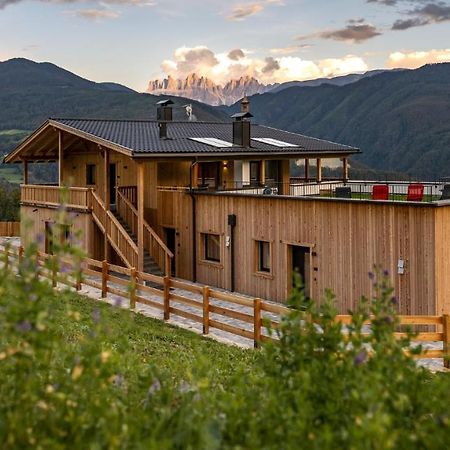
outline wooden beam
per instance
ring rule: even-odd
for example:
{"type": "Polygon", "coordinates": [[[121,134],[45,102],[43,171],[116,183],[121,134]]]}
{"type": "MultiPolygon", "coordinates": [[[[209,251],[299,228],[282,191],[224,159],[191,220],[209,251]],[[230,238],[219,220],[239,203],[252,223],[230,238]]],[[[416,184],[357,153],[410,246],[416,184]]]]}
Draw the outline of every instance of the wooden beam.
{"type": "Polygon", "coordinates": [[[322,160],[321,158],[317,158],[316,163],[317,163],[316,166],[317,170],[316,177],[317,184],[318,183],[322,182],[322,160]]]}
{"type": "Polygon", "coordinates": [[[27,160],[23,160],[23,182],[26,186],[27,185],[29,181],[29,177],[28,162],[27,160]]]}
{"type": "Polygon", "coordinates": [[[278,190],[279,194],[282,195],[289,195],[290,189],[290,160],[280,160],[278,165],[279,167],[279,180],[280,184],[278,190]]]}
{"type": "Polygon", "coordinates": [[[309,159],[307,158],[305,158],[305,181],[308,182],[309,176],[309,175],[310,169],[309,171],[310,166],[309,159]]]}
{"type": "Polygon", "coordinates": [[[266,177],[265,168],[265,160],[262,160],[260,164],[260,184],[264,186],[265,184],[266,177]]]}
{"type": "Polygon", "coordinates": [[[107,211],[110,210],[110,179],[109,174],[110,156],[110,152],[108,148],[105,148],[103,154],[104,158],[103,171],[104,195],[104,199],[105,207],[107,211]]]}
{"type": "Polygon", "coordinates": [[[144,163],[137,163],[137,200],[138,222],[138,271],[143,272],[144,268],[144,175],[144,163]]]}
{"type": "Polygon", "coordinates": [[[348,181],[349,177],[349,169],[348,158],[344,158],[342,159],[343,165],[343,181],[346,182],[348,181]]]}
{"type": "Polygon", "coordinates": [[[62,131],[59,131],[58,136],[58,164],[59,168],[58,172],[59,176],[59,183],[58,181],[60,188],[63,184],[64,177],[63,170],[63,135],[62,131]]]}

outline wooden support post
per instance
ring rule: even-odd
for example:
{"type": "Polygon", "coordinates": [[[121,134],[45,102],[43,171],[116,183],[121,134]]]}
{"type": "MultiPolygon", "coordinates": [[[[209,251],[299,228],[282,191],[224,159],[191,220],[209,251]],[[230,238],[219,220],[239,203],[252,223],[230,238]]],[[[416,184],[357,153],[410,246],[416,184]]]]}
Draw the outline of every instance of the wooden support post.
{"type": "Polygon", "coordinates": [[[450,316],[449,314],[445,314],[444,316],[443,314],[443,345],[444,363],[444,367],[448,369],[450,369],[450,316]]]}
{"type": "Polygon", "coordinates": [[[254,299],[254,345],[255,349],[260,347],[261,337],[261,299],[254,299]]]}
{"type": "Polygon", "coordinates": [[[29,182],[29,171],[28,162],[27,160],[23,160],[23,182],[26,186],[29,182]]]}
{"type": "Polygon", "coordinates": [[[307,158],[305,158],[305,181],[308,182],[309,180],[309,167],[310,169],[309,159],[307,158]]]}
{"type": "Polygon", "coordinates": [[[59,167],[58,174],[58,181],[59,187],[63,187],[63,136],[63,132],[59,130],[58,139],[58,169],[59,167]]]}
{"type": "MultiPolygon", "coordinates": [[[[109,149],[104,149],[103,156],[104,156],[103,167],[103,184],[104,182],[103,198],[106,212],[110,210],[110,193],[109,170],[110,156],[109,149]]],[[[105,227],[106,228],[104,236],[104,259],[109,260],[111,259],[110,252],[110,246],[108,240],[108,232],[109,234],[108,226],[109,220],[106,220],[105,227]]]]}
{"type": "Polygon", "coordinates": [[[204,286],[203,289],[203,334],[207,335],[208,333],[209,335],[209,294],[210,290],[208,286],[204,286]]]}
{"type": "Polygon", "coordinates": [[[75,287],[76,291],[80,291],[82,288],[82,268],[81,264],[83,263],[80,263],[77,268],[76,275],[76,283],[75,287]]]}
{"type": "Polygon", "coordinates": [[[290,191],[290,160],[280,160],[278,165],[279,169],[279,180],[280,184],[278,187],[278,194],[281,195],[289,195],[290,191]]]}
{"type": "Polygon", "coordinates": [[[130,305],[130,309],[135,309],[136,305],[136,292],[137,276],[137,272],[135,268],[132,268],[130,272],[130,299],[129,297],[130,305]]]}
{"type": "MultiPolygon", "coordinates": [[[[137,234],[138,244],[138,270],[143,273],[144,269],[144,163],[137,163],[137,201],[138,223],[138,230],[137,234]]],[[[168,276],[168,273],[165,274],[168,276]]]]}
{"type": "Polygon", "coordinates": [[[265,186],[266,177],[265,164],[265,160],[262,160],[260,163],[260,184],[261,186],[265,186]]]}
{"type": "Polygon", "coordinates": [[[349,171],[348,158],[344,158],[342,159],[343,165],[343,180],[345,184],[348,181],[349,177],[349,171]]]}
{"type": "Polygon", "coordinates": [[[170,278],[172,274],[171,265],[171,259],[169,255],[170,254],[165,253],[165,275],[169,277],[170,278]]]}
{"type": "Polygon", "coordinates": [[[101,298],[105,298],[107,297],[108,285],[108,263],[105,259],[102,263],[102,283],[101,298]]]}
{"type": "Polygon", "coordinates": [[[164,304],[164,320],[169,320],[170,318],[170,278],[166,276],[165,278],[164,276],[164,296],[163,300],[164,304]]]}
{"type": "Polygon", "coordinates": [[[317,158],[316,163],[316,168],[317,170],[316,175],[316,179],[317,183],[321,183],[322,181],[322,162],[321,158],[317,158]]]}
{"type": "Polygon", "coordinates": [[[20,245],[18,255],[18,259],[19,265],[22,264],[23,260],[24,252],[24,248],[25,247],[21,246],[20,245]]]}

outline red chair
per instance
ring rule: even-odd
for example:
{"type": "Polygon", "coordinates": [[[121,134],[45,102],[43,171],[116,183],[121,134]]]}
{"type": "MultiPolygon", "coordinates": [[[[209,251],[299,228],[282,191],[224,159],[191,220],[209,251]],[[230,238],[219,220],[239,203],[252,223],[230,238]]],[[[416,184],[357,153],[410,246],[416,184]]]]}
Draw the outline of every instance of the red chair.
{"type": "Polygon", "coordinates": [[[381,185],[374,185],[372,189],[372,200],[388,200],[389,198],[389,187],[386,183],[381,185]]]}
{"type": "Polygon", "coordinates": [[[424,185],[420,183],[413,183],[408,186],[407,201],[415,201],[420,202],[423,200],[424,192],[424,185]]]}

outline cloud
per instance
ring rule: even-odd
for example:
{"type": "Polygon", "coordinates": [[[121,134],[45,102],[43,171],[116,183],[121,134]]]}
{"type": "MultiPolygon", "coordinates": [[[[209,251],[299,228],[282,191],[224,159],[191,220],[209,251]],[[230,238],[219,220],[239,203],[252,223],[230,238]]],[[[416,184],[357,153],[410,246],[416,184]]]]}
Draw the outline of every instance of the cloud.
{"type": "Polygon", "coordinates": [[[191,48],[181,47],[175,51],[172,59],[164,60],[161,66],[164,74],[179,79],[183,79],[193,72],[200,76],[204,76],[215,82],[222,85],[231,79],[235,79],[244,76],[254,77],[262,82],[269,83],[297,80],[303,80],[340,75],[357,72],[363,72],[368,70],[368,66],[362,58],[352,55],[348,55],[341,58],[332,58],[314,61],[295,56],[283,55],[279,57],[269,56],[262,58],[252,57],[252,53],[247,50],[243,51],[244,55],[237,61],[229,57],[232,52],[215,53],[204,45],[191,48]]]}
{"type": "Polygon", "coordinates": [[[84,9],[82,10],[70,11],[74,15],[85,19],[97,21],[105,19],[115,19],[121,15],[116,11],[111,10],[107,9],[84,9]]]}
{"type": "Polygon", "coordinates": [[[231,50],[228,54],[228,58],[234,61],[238,61],[240,59],[245,57],[245,53],[240,49],[233,49],[235,50],[231,50]]]}
{"type": "Polygon", "coordinates": [[[276,71],[280,69],[280,65],[278,61],[272,57],[271,56],[265,58],[265,65],[262,67],[261,72],[265,74],[272,74],[276,71]]]}
{"type": "MultiPolygon", "coordinates": [[[[81,11],[95,11],[93,10],[102,11],[105,6],[111,5],[120,6],[152,6],[156,5],[156,0],[93,0],[92,3],[99,6],[99,8],[88,9],[80,10],[81,11]]],[[[86,3],[86,0],[34,0],[42,3],[59,4],[67,4],[86,3]]],[[[20,3],[25,0],[0,0],[0,10],[10,5],[20,3]]],[[[91,15],[87,15],[74,14],[82,17],[89,18],[93,17],[91,15]]]]}
{"type": "Polygon", "coordinates": [[[293,45],[285,47],[278,48],[274,48],[270,49],[270,53],[275,54],[283,55],[287,55],[311,48],[311,44],[296,44],[298,45],[293,45]]]}
{"type": "Polygon", "coordinates": [[[436,3],[429,3],[425,5],[406,12],[406,14],[413,17],[406,19],[400,19],[395,22],[392,27],[392,30],[405,30],[409,28],[450,21],[450,5],[443,2],[436,3]]]}
{"type": "Polygon", "coordinates": [[[256,15],[263,11],[267,6],[276,5],[280,6],[284,6],[283,0],[260,0],[262,1],[255,2],[248,4],[240,4],[235,6],[231,11],[227,17],[228,20],[235,21],[240,21],[244,20],[249,17],[256,15]]]}
{"type": "Polygon", "coordinates": [[[422,51],[406,52],[395,52],[390,54],[386,65],[391,68],[407,68],[414,69],[422,66],[426,64],[435,63],[450,62],[450,47],[449,49],[422,51]]]}
{"type": "Polygon", "coordinates": [[[320,32],[317,36],[323,39],[327,39],[340,41],[344,41],[356,43],[360,43],[375,37],[381,35],[382,33],[378,31],[376,27],[371,24],[350,22],[345,28],[328,31],[320,32]]]}

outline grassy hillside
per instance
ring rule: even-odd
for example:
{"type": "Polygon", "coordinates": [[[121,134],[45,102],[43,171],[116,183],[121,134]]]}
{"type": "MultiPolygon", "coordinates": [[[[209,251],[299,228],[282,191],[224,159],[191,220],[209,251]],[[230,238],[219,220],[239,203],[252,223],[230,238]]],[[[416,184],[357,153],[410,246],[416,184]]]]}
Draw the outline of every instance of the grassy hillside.
{"type": "MultiPolygon", "coordinates": [[[[342,87],[328,85],[287,89],[275,94],[256,95],[251,98],[251,109],[256,122],[360,147],[364,153],[357,158],[363,163],[372,168],[387,171],[398,171],[426,178],[434,178],[450,175],[450,64],[427,65],[419,70],[383,73],[342,87]]],[[[234,105],[229,111],[235,111],[239,105],[234,105]]]]}

